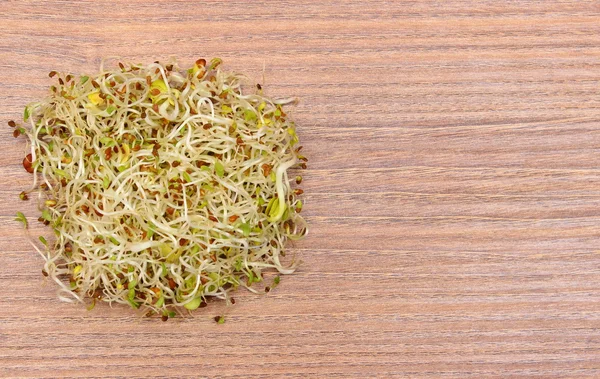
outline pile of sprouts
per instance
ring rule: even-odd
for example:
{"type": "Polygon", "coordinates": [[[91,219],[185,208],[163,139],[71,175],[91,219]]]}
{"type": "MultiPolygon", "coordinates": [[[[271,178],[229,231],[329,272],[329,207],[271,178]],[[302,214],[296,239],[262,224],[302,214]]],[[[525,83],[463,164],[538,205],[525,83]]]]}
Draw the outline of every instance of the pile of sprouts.
{"type": "MultiPolygon", "coordinates": [[[[188,70],[180,68],[175,60],[147,65],[119,63],[114,69],[101,68],[97,75],[81,76],[52,72],[48,75],[57,81],[45,100],[27,105],[24,114],[25,128],[11,121],[15,137],[22,134],[28,137],[31,150],[23,161],[24,169],[33,174],[33,187],[19,196],[25,201],[33,191],[38,194],[42,222],[54,230],[56,238],[51,241],[39,237],[43,246],[34,245],[45,261],[43,272],[60,286],[58,295],[61,300],[94,305],[97,300],[126,304],[147,314],[160,314],[164,321],[182,307],[191,310],[205,306],[210,298],[219,298],[231,303],[231,291],[241,286],[255,292],[267,291],[279,282],[279,276],[260,291],[251,285],[263,281],[264,269],[287,275],[295,271],[298,261],[284,261],[286,241],[298,239],[307,233],[306,224],[300,215],[302,190],[296,187],[302,180],[302,176],[288,177],[288,170],[306,168],[306,158],[301,155],[294,124],[283,109],[290,99],[278,101],[265,97],[259,84],[247,91],[246,77],[220,70],[221,59],[216,58],[209,62],[200,59],[188,70]]],[[[17,218],[27,222],[20,212],[17,218]]]]}

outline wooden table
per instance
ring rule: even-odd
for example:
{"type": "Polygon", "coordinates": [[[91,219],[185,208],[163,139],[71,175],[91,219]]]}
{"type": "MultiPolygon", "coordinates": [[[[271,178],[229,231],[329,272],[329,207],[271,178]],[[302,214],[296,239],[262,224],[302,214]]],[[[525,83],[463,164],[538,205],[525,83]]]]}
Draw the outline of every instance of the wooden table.
{"type": "MultiPolygon", "coordinates": [[[[143,378],[518,378],[600,378],[600,4],[596,1],[305,1],[301,2],[95,1],[6,1],[0,3],[1,170],[0,175],[1,226],[0,233],[0,377],[143,378]],[[18,209],[36,219],[35,204],[16,199],[31,179],[20,166],[26,143],[14,139],[6,121],[19,118],[25,104],[43,96],[49,84],[48,71],[94,72],[102,57],[113,56],[146,63],[172,55],[188,64],[201,57],[222,56],[228,69],[246,72],[274,96],[297,96],[301,101],[293,112],[310,162],[305,176],[306,214],[311,229],[308,237],[293,247],[305,264],[266,297],[240,293],[236,305],[225,310],[218,304],[195,313],[193,317],[166,322],[138,317],[125,307],[98,306],[92,311],[57,301],[54,285],[41,276],[42,259],[29,247],[21,227],[12,219],[18,209]],[[212,317],[225,311],[227,323],[217,326],[212,317]]],[[[45,230],[34,223],[33,234],[45,230]]]]}

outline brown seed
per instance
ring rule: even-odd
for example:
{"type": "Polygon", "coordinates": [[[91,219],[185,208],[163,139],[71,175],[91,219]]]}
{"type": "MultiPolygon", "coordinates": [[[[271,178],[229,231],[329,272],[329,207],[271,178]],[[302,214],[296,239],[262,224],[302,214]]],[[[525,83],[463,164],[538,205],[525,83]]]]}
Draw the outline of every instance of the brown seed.
{"type": "Polygon", "coordinates": [[[42,275],[46,277],[48,276],[48,272],[44,270],[42,270],[42,275]]]}
{"type": "Polygon", "coordinates": [[[65,247],[65,252],[68,252],[69,253],[73,251],[72,246],[70,244],[66,244],[65,247]]]}
{"type": "Polygon", "coordinates": [[[113,153],[115,153],[115,154],[119,152],[119,150],[118,146],[115,145],[113,148],[113,153]]]}
{"type": "Polygon", "coordinates": [[[49,73],[49,77],[51,78],[54,77],[57,73],[56,71],[52,71],[49,73]]]}
{"type": "Polygon", "coordinates": [[[152,80],[150,76],[146,76],[146,82],[149,86],[150,85],[152,84],[152,80]]]}
{"type": "Polygon", "coordinates": [[[221,316],[215,316],[214,319],[216,323],[217,321],[217,323],[221,320],[221,316]]]}
{"type": "Polygon", "coordinates": [[[137,82],[135,86],[136,90],[141,90],[143,88],[141,83],[137,82]]]}
{"type": "Polygon", "coordinates": [[[211,128],[212,128],[212,124],[208,123],[209,124],[204,124],[203,127],[203,129],[207,130],[211,128]]]}
{"type": "Polygon", "coordinates": [[[165,69],[168,71],[172,71],[173,69],[173,65],[171,64],[167,65],[166,64],[165,69]]]}
{"type": "Polygon", "coordinates": [[[95,237],[93,241],[94,243],[99,244],[99,243],[103,242],[103,238],[101,237],[95,237]]]}
{"type": "Polygon", "coordinates": [[[179,246],[183,246],[187,244],[189,241],[186,239],[182,238],[177,242],[179,242],[179,246]]]}
{"type": "Polygon", "coordinates": [[[23,162],[23,166],[27,172],[32,173],[34,172],[32,158],[32,154],[30,153],[24,158],[23,162]]]}
{"type": "Polygon", "coordinates": [[[132,151],[136,152],[140,150],[141,148],[141,146],[139,145],[137,145],[133,147],[132,150],[132,151]]]}
{"type": "Polygon", "coordinates": [[[151,95],[156,96],[160,94],[162,92],[157,88],[155,88],[150,91],[150,93],[151,95]]]}
{"type": "Polygon", "coordinates": [[[26,192],[22,191],[19,196],[21,200],[25,200],[24,201],[29,199],[29,198],[26,192]]]}
{"type": "Polygon", "coordinates": [[[64,82],[62,78],[59,78],[58,81],[60,85],[64,85],[64,82]]]}
{"type": "Polygon", "coordinates": [[[272,168],[272,166],[268,164],[263,164],[262,167],[263,172],[264,176],[268,176],[271,172],[272,168]]]}
{"type": "Polygon", "coordinates": [[[303,190],[301,189],[295,189],[294,192],[296,195],[301,195],[303,192],[303,190]]]}
{"type": "Polygon", "coordinates": [[[233,215],[228,218],[231,223],[235,222],[239,217],[238,215],[233,215]]]}
{"type": "Polygon", "coordinates": [[[109,146],[107,149],[106,147],[105,154],[105,158],[106,160],[110,160],[112,155],[112,150],[109,146]]]}
{"type": "Polygon", "coordinates": [[[158,113],[159,112],[159,108],[158,104],[153,104],[152,108],[154,112],[158,113]]]}
{"type": "Polygon", "coordinates": [[[175,210],[175,209],[171,207],[167,207],[166,212],[167,214],[172,216],[174,214],[175,210]]]}
{"type": "Polygon", "coordinates": [[[72,79],[72,77],[70,74],[66,76],[65,81],[68,82],[72,79]]]}
{"type": "Polygon", "coordinates": [[[218,219],[213,215],[209,215],[208,219],[209,217],[209,221],[210,220],[214,222],[218,222],[218,219]]]}
{"type": "Polygon", "coordinates": [[[270,292],[271,288],[268,286],[265,287],[265,291],[266,293],[270,292]]]}
{"type": "Polygon", "coordinates": [[[179,161],[175,161],[170,165],[173,167],[177,167],[181,164],[180,163],[179,161]]]}
{"type": "Polygon", "coordinates": [[[296,180],[295,180],[297,184],[301,184],[302,180],[302,176],[296,176],[296,180]]]}
{"type": "Polygon", "coordinates": [[[166,315],[162,315],[161,318],[162,321],[164,322],[168,321],[169,317],[166,315]]]}
{"type": "Polygon", "coordinates": [[[206,66],[206,60],[202,58],[200,59],[199,59],[195,62],[198,67],[202,67],[206,66]]]}
{"type": "Polygon", "coordinates": [[[14,138],[18,138],[19,137],[21,133],[19,129],[15,129],[13,132],[13,136],[14,138]]]}
{"type": "Polygon", "coordinates": [[[232,297],[230,300],[231,304],[234,305],[236,301],[235,298],[232,297]]]}
{"type": "Polygon", "coordinates": [[[123,71],[125,68],[126,67],[122,64],[124,63],[119,62],[118,65],[123,71]]]}
{"type": "Polygon", "coordinates": [[[302,163],[301,165],[300,163],[300,168],[305,169],[307,169],[307,167],[306,163],[302,163]]]}
{"type": "Polygon", "coordinates": [[[242,146],[240,145],[244,145],[244,142],[242,138],[238,136],[236,139],[236,144],[242,146]]]}
{"type": "Polygon", "coordinates": [[[177,286],[176,282],[173,280],[175,279],[169,278],[168,281],[169,288],[172,290],[174,290],[177,286]]]}
{"type": "Polygon", "coordinates": [[[258,83],[257,82],[256,86],[258,90],[262,90],[262,86],[258,83]]]}
{"type": "Polygon", "coordinates": [[[14,128],[15,126],[16,128],[16,124],[13,120],[9,120],[11,121],[8,121],[8,124],[9,126],[14,128]]]}
{"type": "Polygon", "coordinates": [[[92,80],[91,83],[94,88],[98,88],[100,87],[99,83],[94,80],[92,80]]]}

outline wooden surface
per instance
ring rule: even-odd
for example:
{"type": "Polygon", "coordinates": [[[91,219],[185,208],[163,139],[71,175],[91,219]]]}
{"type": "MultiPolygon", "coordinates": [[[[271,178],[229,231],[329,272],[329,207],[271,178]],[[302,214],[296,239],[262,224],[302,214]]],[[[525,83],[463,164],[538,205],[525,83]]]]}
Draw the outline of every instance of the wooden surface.
{"type": "Polygon", "coordinates": [[[175,377],[230,378],[599,378],[600,369],[600,2],[596,1],[404,1],[306,2],[94,1],[4,1],[0,2],[0,137],[0,377],[153,378],[175,377]],[[187,318],[163,322],[139,318],[126,308],[101,306],[92,311],[57,302],[54,286],[40,275],[41,259],[29,248],[21,228],[12,219],[18,209],[35,216],[33,203],[19,203],[17,195],[31,180],[20,164],[26,144],[13,139],[5,121],[20,117],[23,105],[44,95],[50,70],[85,72],[97,70],[101,57],[116,55],[144,63],[177,55],[187,64],[200,57],[222,56],[228,69],[245,72],[263,84],[271,96],[298,96],[301,101],[294,113],[310,163],[305,178],[306,214],[311,230],[308,238],[294,246],[305,265],[266,297],[240,293],[237,304],[226,311],[226,323],[218,326],[212,318],[224,310],[218,304],[187,318]]]}

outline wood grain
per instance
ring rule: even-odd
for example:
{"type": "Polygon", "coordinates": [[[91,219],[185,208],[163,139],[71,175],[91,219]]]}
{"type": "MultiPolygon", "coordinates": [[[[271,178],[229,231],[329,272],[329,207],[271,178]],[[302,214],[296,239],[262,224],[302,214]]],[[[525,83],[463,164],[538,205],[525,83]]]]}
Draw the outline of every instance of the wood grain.
{"type": "Polygon", "coordinates": [[[237,304],[226,310],[226,323],[218,326],[211,318],[224,310],[219,303],[189,318],[164,322],[136,317],[127,308],[100,306],[91,312],[56,301],[54,286],[40,275],[41,262],[12,218],[18,209],[35,216],[34,203],[21,204],[16,197],[31,179],[19,166],[26,144],[14,140],[8,127],[0,128],[0,159],[0,377],[111,378],[596,378],[600,376],[600,8],[598,1],[303,1],[299,2],[93,1],[5,1],[0,2],[0,60],[1,120],[17,119],[26,103],[44,95],[49,70],[88,72],[96,70],[102,57],[117,56],[145,63],[175,55],[187,64],[200,57],[222,56],[227,68],[248,73],[273,96],[297,96],[302,101],[293,112],[310,162],[305,178],[306,215],[311,227],[309,237],[293,246],[305,265],[266,297],[240,293],[237,304]]]}

